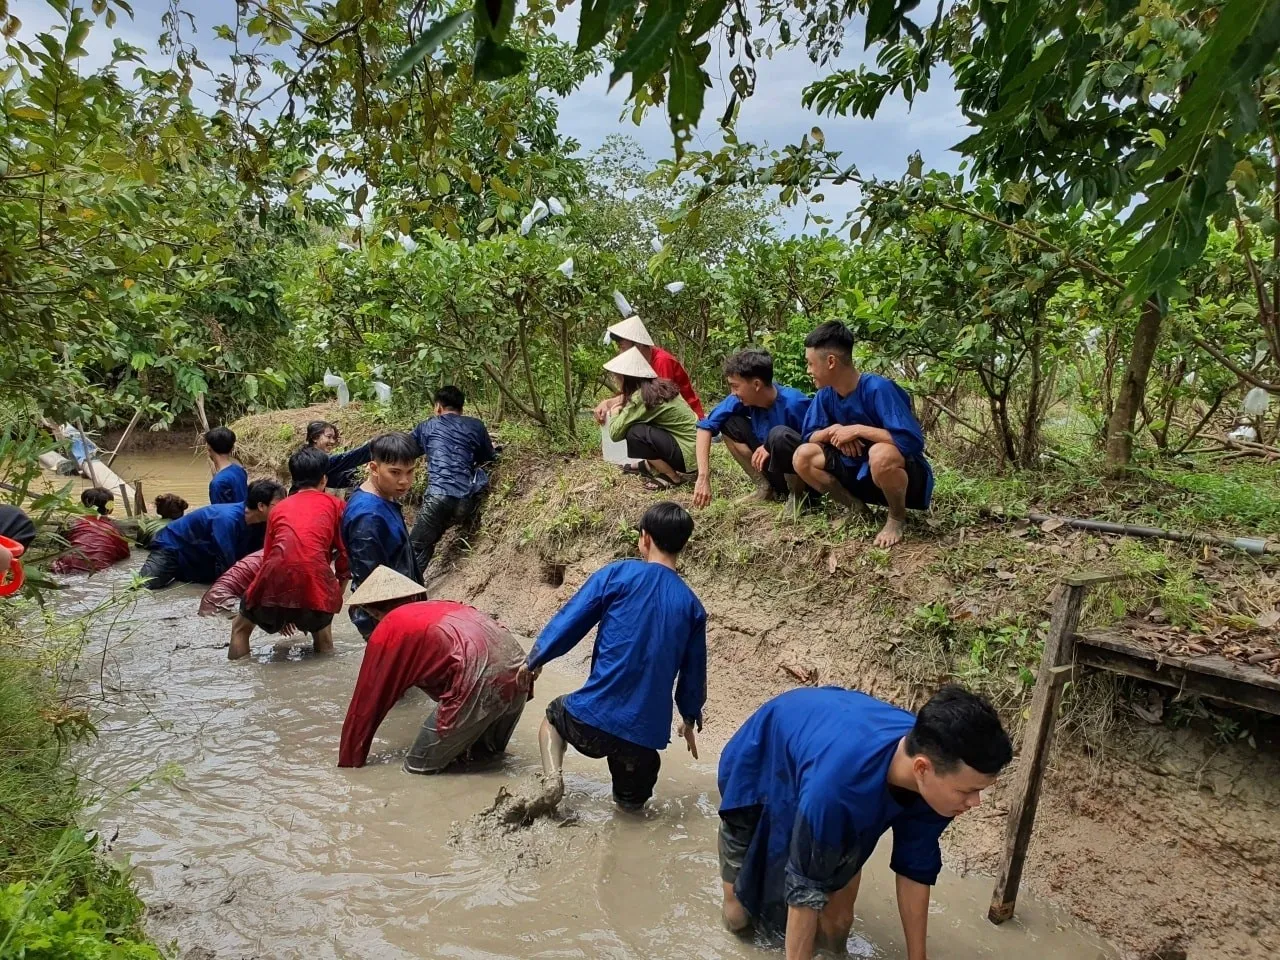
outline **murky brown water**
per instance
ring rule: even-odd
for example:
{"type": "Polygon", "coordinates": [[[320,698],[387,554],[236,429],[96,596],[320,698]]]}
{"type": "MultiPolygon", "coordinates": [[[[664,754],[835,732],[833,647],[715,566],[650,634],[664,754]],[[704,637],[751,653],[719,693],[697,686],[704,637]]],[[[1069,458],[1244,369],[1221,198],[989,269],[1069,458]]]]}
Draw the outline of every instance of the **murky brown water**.
{"type": "MultiPolygon", "coordinates": [[[[122,454],[112,463],[112,470],[130,484],[141,484],[149,512],[154,512],[154,498],[161,493],[175,493],[187,500],[191,508],[208,504],[208,485],[212,475],[209,461],[203,451],[179,449],[160,451],[145,451],[132,454],[122,454]]],[[[66,477],[45,472],[46,485],[58,490],[70,482],[74,496],[93,485],[83,477],[66,477]]],[[[125,516],[125,511],[122,504],[116,503],[115,516],[125,516]]]]}
{"type": "MultiPolygon", "coordinates": [[[[666,751],[657,799],[641,819],[614,814],[605,765],[569,753],[566,804],[578,820],[562,827],[543,821],[525,835],[487,846],[451,843],[455,825],[489,804],[499,786],[537,769],[536,725],[546,700],[577,682],[575,676],[545,674],[511,744],[508,760],[498,769],[429,777],[402,774],[398,762],[415,734],[428,701],[414,690],[380,728],[370,767],[348,772],[335,767],[339,732],[364,647],[343,615],[336,623],[337,655],[326,660],[298,657],[272,661],[270,639],[255,634],[253,660],[230,665],[225,659],[227,624],[193,617],[199,590],[183,587],[143,598],[113,625],[104,617],[81,667],[81,679],[94,690],[105,685],[101,737],[85,757],[86,773],[104,794],[102,832],[135,864],[154,936],[230,958],[613,958],[617,960],[762,960],[782,953],[739,941],[720,929],[716,831],[715,757],[693,763],[682,749],[666,751]]],[[[1116,955],[1028,898],[1015,922],[996,929],[984,920],[991,883],[946,875],[934,893],[930,958],[1020,958],[1088,960],[1116,955]]],[[[864,882],[850,951],[857,957],[903,956],[891,877],[883,850],[864,882]]],[[[120,567],[68,593],[68,607],[82,606],[127,581],[130,568],[120,567]]]]}

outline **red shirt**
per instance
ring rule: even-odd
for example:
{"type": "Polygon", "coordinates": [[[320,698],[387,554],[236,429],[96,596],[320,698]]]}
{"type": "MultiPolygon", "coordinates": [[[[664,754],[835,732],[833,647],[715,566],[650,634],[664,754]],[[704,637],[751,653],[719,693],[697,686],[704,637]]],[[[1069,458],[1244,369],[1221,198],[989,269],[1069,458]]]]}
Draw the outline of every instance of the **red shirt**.
{"type": "Polygon", "coordinates": [[[349,579],[348,560],[340,529],[344,503],[323,491],[309,489],[290,495],[273,507],[267,522],[261,567],[244,594],[246,607],[277,607],[335,613],[342,609],[342,581],[349,579]]]}
{"type": "Polygon", "coordinates": [[[506,629],[488,615],[469,606],[447,601],[421,601],[394,608],[376,627],[368,641],[356,686],[343,724],[339,758],[339,767],[364,766],[377,727],[409,687],[417,685],[438,703],[437,731],[443,738],[457,725],[476,717],[480,711],[500,709],[505,711],[518,693],[515,678],[526,653],[506,629]]]}
{"type": "Polygon", "coordinates": [[[655,346],[651,348],[650,364],[660,378],[671,380],[679,387],[681,394],[700,420],[705,418],[702,405],[683,366],[672,354],[659,347],[655,346]]]}
{"type": "Polygon", "coordinates": [[[237,562],[214,582],[202,597],[198,609],[198,615],[202,617],[229,615],[233,616],[238,612],[241,600],[261,568],[263,559],[263,551],[259,550],[249,554],[237,562]]]}
{"type": "Polygon", "coordinates": [[[110,520],[103,516],[79,517],[66,538],[71,547],[70,551],[57,558],[51,566],[52,572],[59,574],[79,571],[96,572],[128,557],[130,553],[129,545],[110,520]]]}

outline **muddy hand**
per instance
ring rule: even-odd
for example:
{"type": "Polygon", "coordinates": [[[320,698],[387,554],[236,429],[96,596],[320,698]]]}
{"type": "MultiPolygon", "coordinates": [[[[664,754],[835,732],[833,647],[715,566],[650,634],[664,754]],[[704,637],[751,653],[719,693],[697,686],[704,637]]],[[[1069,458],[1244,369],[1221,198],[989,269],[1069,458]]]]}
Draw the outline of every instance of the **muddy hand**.
{"type": "Polygon", "coordinates": [[[691,723],[687,723],[682,720],[678,725],[678,735],[682,736],[685,740],[690,753],[695,760],[698,759],[698,755],[695,730],[695,725],[691,723]]]}

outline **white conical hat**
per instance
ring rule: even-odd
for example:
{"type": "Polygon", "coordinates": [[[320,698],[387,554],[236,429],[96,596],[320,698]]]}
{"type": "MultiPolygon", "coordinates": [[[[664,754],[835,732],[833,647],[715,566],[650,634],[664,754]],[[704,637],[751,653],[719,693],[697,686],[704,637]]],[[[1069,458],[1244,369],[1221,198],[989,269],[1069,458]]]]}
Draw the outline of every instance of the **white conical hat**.
{"type": "Polygon", "coordinates": [[[633,315],[607,328],[609,334],[617,339],[624,339],[633,343],[649,346],[653,346],[654,342],[639,315],[633,315]]]}
{"type": "Polygon", "coordinates": [[[374,604],[426,594],[425,587],[391,568],[380,564],[353,593],[347,604],[352,607],[374,604]]]}
{"type": "Polygon", "coordinates": [[[657,379],[658,375],[649,363],[636,347],[632,347],[604,364],[604,370],[623,376],[641,379],[657,379]]]}

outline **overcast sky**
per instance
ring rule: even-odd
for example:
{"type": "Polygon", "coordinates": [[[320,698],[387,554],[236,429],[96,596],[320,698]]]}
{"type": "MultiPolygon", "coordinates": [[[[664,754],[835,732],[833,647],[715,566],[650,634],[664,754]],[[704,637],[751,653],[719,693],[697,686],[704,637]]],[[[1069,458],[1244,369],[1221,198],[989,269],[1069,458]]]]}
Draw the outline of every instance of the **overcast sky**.
{"type": "MultiPolygon", "coordinates": [[[[949,82],[938,82],[908,110],[902,100],[886,100],[875,121],[822,117],[800,106],[802,89],[829,70],[853,67],[861,60],[860,43],[853,43],[837,63],[818,69],[801,49],[791,49],[759,62],[756,92],[740,109],[738,139],[779,148],[795,141],[817,124],[825,132],[827,146],[842,151],[845,160],[856,164],[865,175],[900,177],[911,152],[919,150],[927,168],[954,171],[960,158],[948,149],[967,135],[949,82]]],[[[672,144],[664,110],[652,110],[639,127],[631,123],[624,99],[630,83],[626,79],[610,93],[606,75],[595,76],[565,101],[560,114],[560,129],[590,152],[610,134],[619,133],[636,138],[652,161],[671,156],[672,144]]],[[[100,21],[89,35],[87,68],[106,61],[115,36],[148,50],[148,63],[159,67],[166,62],[156,48],[168,0],[132,0],[134,19],[122,17],[111,31],[100,21]]],[[[235,0],[202,0],[183,4],[196,15],[198,32],[194,39],[203,60],[217,73],[229,71],[226,46],[212,35],[212,26],[234,21],[235,0]]],[[[714,80],[692,149],[718,145],[718,120],[728,101],[728,69],[714,52],[709,68],[714,80]]],[[[20,36],[30,40],[36,28],[61,21],[45,0],[9,0],[9,9],[24,23],[20,36]]],[[[858,199],[855,187],[826,190],[827,202],[814,210],[834,218],[837,224],[858,199]]],[[[786,233],[803,229],[804,211],[798,209],[782,214],[786,233]]],[[[576,28],[577,4],[566,11],[570,36],[576,28]]]]}

